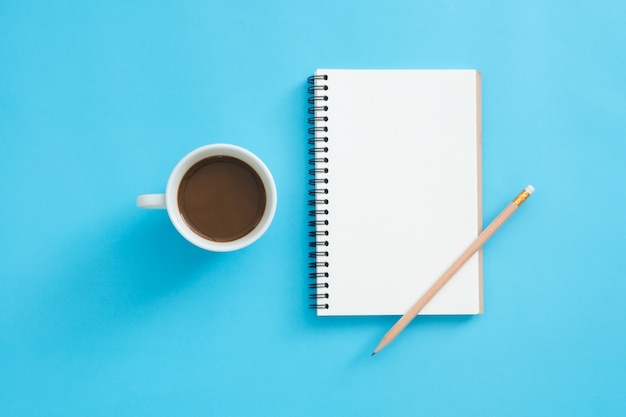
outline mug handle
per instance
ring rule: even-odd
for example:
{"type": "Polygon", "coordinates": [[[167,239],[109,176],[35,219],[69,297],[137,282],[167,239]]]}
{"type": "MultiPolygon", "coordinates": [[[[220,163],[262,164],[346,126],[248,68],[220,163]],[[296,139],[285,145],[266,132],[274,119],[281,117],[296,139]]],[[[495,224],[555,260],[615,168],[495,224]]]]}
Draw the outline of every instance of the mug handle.
{"type": "Polygon", "coordinates": [[[166,209],[166,203],[165,194],[144,194],[137,197],[136,203],[139,208],[152,209],[166,209]]]}

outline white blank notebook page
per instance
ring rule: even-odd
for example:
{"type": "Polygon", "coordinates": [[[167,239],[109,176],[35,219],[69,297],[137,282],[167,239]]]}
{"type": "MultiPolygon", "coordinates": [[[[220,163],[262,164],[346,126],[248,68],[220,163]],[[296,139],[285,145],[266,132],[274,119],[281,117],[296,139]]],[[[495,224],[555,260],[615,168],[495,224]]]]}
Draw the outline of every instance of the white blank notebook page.
{"type": "MultiPolygon", "coordinates": [[[[480,114],[480,75],[473,70],[318,70],[316,74],[329,76],[326,80],[316,80],[316,85],[328,85],[325,116],[329,119],[316,125],[327,127],[327,152],[328,204],[321,208],[328,210],[327,263],[327,288],[316,290],[328,294],[327,308],[317,310],[319,315],[403,315],[473,241],[481,229],[480,114]]],[[[481,253],[476,253],[419,314],[478,314],[482,312],[482,276],[481,253]]]]}

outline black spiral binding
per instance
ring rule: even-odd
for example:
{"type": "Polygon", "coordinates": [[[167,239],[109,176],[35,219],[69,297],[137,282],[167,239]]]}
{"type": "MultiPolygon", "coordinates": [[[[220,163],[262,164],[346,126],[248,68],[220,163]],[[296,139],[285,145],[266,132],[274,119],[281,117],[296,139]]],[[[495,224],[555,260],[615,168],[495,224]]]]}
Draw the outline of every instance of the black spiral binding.
{"type": "Polygon", "coordinates": [[[329,309],[328,257],[329,233],[327,229],[328,223],[328,188],[328,166],[328,136],[327,115],[328,87],[325,83],[328,79],[327,75],[315,75],[308,78],[308,92],[309,113],[308,123],[313,126],[308,129],[309,137],[308,142],[310,146],[309,151],[310,176],[309,183],[309,216],[313,219],[309,221],[310,232],[309,255],[309,268],[313,271],[309,273],[309,279],[315,279],[314,283],[309,284],[309,288],[314,291],[309,296],[311,309],[329,309]]]}

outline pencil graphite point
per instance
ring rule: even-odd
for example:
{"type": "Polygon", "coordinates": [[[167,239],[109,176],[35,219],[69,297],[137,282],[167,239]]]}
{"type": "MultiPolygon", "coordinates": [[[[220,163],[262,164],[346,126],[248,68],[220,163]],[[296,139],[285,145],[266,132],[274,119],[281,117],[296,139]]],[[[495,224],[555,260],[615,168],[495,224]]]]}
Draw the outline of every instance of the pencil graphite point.
{"type": "Polygon", "coordinates": [[[372,356],[376,355],[376,352],[372,352],[371,356],[374,357],[372,356]]]}

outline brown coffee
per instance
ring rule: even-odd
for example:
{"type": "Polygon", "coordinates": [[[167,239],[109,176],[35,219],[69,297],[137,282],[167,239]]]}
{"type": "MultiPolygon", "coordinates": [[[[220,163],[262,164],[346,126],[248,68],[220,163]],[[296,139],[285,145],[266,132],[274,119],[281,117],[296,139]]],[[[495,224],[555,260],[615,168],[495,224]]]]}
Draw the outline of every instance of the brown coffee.
{"type": "Polygon", "coordinates": [[[233,241],[250,233],[260,222],[266,207],[266,194],[264,185],[260,177],[253,168],[241,160],[228,156],[214,156],[205,159],[192,166],[183,177],[180,184],[178,194],[178,203],[182,216],[190,228],[200,235],[210,240],[220,242],[233,241]]]}

